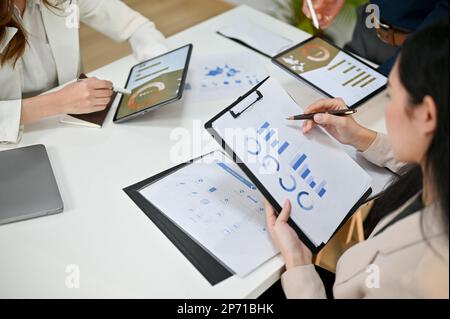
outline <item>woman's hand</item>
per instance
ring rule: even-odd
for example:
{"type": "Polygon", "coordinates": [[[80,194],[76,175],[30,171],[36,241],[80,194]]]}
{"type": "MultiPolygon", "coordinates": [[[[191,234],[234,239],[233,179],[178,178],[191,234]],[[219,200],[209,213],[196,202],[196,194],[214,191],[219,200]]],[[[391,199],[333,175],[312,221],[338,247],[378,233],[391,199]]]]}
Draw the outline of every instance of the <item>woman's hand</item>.
{"type": "Polygon", "coordinates": [[[37,96],[23,100],[22,101],[21,124],[26,125],[48,117],[66,114],[86,114],[104,110],[110,101],[112,94],[112,83],[108,81],[103,81],[96,78],[89,78],[84,80],[70,84],[60,90],[55,92],[37,96]]]}
{"type": "Polygon", "coordinates": [[[54,93],[57,95],[62,107],[61,114],[87,114],[104,110],[110,101],[113,93],[112,89],[113,85],[110,81],[100,80],[94,77],[92,77],[68,85],[59,91],[54,93]]]}
{"type": "MultiPolygon", "coordinates": [[[[339,14],[342,8],[345,3],[345,0],[313,0],[312,2],[318,18],[321,29],[326,29],[331,26],[333,22],[339,14]]],[[[307,4],[307,0],[304,0],[303,5],[303,11],[306,16],[311,20],[311,13],[307,4]]]]}
{"type": "MultiPolygon", "coordinates": [[[[314,116],[314,121],[305,121],[303,128],[303,133],[307,134],[317,125],[321,126],[325,129],[342,144],[351,145],[360,151],[366,151],[375,139],[378,134],[358,124],[352,116],[345,116],[341,117],[328,114],[319,114],[314,116]]],[[[330,111],[335,110],[348,109],[345,103],[342,99],[324,99],[318,101],[310,106],[305,110],[305,114],[330,111]]]]}
{"type": "Polygon", "coordinates": [[[266,220],[268,229],[276,246],[280,251],[286,264],[286,270],[300,266],[312,264],[312,253],[303,243],[299,238],[294,230],[289,226],[288,222],[291,212],[291,206],[290,201],[286,201],[284,208],[278,217],[276,215],[272,206],[266,200],[265,204],[266,208],[266,220]]]}

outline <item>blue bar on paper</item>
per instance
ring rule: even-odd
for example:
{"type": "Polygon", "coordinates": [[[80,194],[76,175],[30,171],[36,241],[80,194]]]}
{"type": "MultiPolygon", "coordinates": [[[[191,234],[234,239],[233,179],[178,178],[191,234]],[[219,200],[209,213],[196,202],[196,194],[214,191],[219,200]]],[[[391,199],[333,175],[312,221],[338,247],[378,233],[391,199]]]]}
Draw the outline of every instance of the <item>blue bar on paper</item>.
{"type": "Polygon", "coordinates": [[[304,180],[308,177],[311,172],[307,167],[306,169],[301,176],[304,180]]]}
{"type": "Polygon", "coordinates": [[[265,140],[268,141],[271,139],[274,134],[275,136],[275,132],[274,130],[270,130],[272,131],[268,131],[270,132],[266,135],[265,140]]]}
{"type": "Polygon", "coordinates": [[[251,189],[256,189],[256,186],[238,173],[225,164],[221,162],[218,162],[217,165],[233,176],[237,179],[242,183],[251,189]]]}
{"type": "Polygon", "coordinates": [[[277,141],[276,139],[271,145],[272,148],[275,148],[279,143],[278,139],[277,141]]]}
{"type": "Polygon", "coordinates": [[[325,187],[327,183],[325,182],[327,181],[324,181],[322,182],[317,186],[316,191],[319,196],[322,197],[325,195],[326,191],[325,187]]]}
{"type": "Polygon", "coordinates": [[[289,147],[289,143],[287,142],[285,142],[280,148],[278,151],[278,154],[281,155],[283,154],[285,150],[289,147]]]}
{"type": "Polygon", "coordinates": [[[310,185],[310,187],[314,189],[314,188],[316,185],[315,180],[314,182],[314,178],[315,177],[311,176],[307,179],[306,183],[310,185]]]}
{"type": "Polygon", "coordinates": [[[297,170],[304,162],[307,158],[308,157],[304,154],[300,156],[293,165],[292,167],[296,172],[297,170]]]}
{"type": "Polygon", "coordinates": [[[319,192],[318,194],[320,198],[321,196],[321,198],[325,195],[326,191],[323,187],[319,192]]]}
{"type": "Polygon", "coordinates": [[[267,122],[266,121],[258,131],[257,133],[260,135],[271,125],[267,122]]]}

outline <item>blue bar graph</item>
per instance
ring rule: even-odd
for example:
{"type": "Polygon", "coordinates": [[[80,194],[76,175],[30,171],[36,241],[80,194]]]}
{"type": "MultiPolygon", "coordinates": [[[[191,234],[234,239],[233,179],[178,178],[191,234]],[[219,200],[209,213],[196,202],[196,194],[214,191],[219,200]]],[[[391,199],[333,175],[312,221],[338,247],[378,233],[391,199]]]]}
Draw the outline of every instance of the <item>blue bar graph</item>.
{"type": "Polygon", "coordinates": [[[269,129],[270,123],[266,122],[265,122],[257,132],[260,136],[268,127],[269,129]]]}
{"type": "Polygon", "coordinates": [[[320,198],[321,197],[322,198],[325,194],[326,193],[326,189],[322,188],[319,192],[318,194],[320,198]]]}
{"type": "Polygon", "coordinates": [[[308,160],[308,156],[305,154],[298,154],[291,163],[292,168],[296,171],[298,175],[302,178],[311,189],[314,190],[317,195],[322,198],[327,193],[326,186],[326,181],[324,181],[319,184],[316,181],[309,166],[306,161],[308,160]]]}
{"type": "Polygon", "coordinates": [[[282,155],[286,150],[289,146],[289,144],[290,143],[286,142],[279,148],[278,153],[280,155],[282,155]]]}
{"type": "Polygon", "coordinates": [[[302,154],[297,157],[292,164],[292,169],[293,167],[294,171],[298,171],[297,170],[304,162],[307,158],[308,157],[304,154],[302,154]]]}
{"type": "Polygon", "coordinates": [[[309,185],[313,190],[316,185],[316,182],[314,181],[314,177],[312,176],[310,176],[307,181],[307,185],[308,183],[309,185]]]}
{"type": "Polygon", "coordinates": [[[273,136],[275,135],[275,131],[274,130],[270,130],[268,134],[267,132],[267,136],[266,134],[265,140],[268,142],[272,137],[273,136]]]}
{"type": "Polygon", "coordinates": [[[300,173],[303,180],[304,178],[304,180],[308,177],[311,172],[307,165],[306,164],[300,173]]]}
{"type": "Polygon", "coordinates": [[[318,185],[316,189],[316,191],[319,196],[319,197],[323,197],[325,195],[326,191],[325,187],[327,183],[325,182],[327,181],[324,181],[318,185]]]}

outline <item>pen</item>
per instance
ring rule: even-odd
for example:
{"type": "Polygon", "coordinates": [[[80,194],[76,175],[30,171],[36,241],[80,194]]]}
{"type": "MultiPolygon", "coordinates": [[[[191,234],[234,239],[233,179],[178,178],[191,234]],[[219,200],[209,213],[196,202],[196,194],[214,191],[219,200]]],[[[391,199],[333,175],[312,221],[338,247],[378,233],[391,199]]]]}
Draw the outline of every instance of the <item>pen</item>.
{"type": "Polygon", "coordinates": [[[311,0],[307,0],[307,4],[309,9],[310,10],[313,23],[313,24],[316,29],[320,29],[320,26],[318,18],[311,0]]]}
{"type": "Polygon", "coordinates": [[[354,114],[358,111],[356,110],[334,110],[336,111],[319,112],[307,114],[292,116],[287,118],[287,120],[313,120],[315,115],[322,114],[328,114],[336,116],[346,116],[354,114]]]}
{"type": "Polygon", "coordinates": [[[113,89],[114,92],[119,93],[125,95],[131,95],[132,93],[132,91],[124,88],[114,86],[113,89]]]}
{"type": "MultiPolygon", "coordinates": [[[[132,91],[130,90],[115,86],[114,86],[112,90],[117,93],[119,93],[125,95],[131,95],[132,93],[132,91]]],[[[81,73],[79,77],[78,76],[78,81],[81,81],[88,78],[85,73],[81,73]]]]}

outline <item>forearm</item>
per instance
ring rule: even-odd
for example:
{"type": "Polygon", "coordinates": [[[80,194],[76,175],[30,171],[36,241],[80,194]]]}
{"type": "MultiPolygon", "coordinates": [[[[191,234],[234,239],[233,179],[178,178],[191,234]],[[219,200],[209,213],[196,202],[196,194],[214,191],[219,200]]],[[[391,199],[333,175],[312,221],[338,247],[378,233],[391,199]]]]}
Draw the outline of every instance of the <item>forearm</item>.
{"type": "Polygon", "coordinates": [[[63,110],[62,104],[57,93],[50,93],[48,94],[42,95],[31,98],[26,99],[22,101],[21,125],[29,124],[51,116],[59,115],[64,113],[63,110]]]}
{"type": "Polygon", "coordinates": [[[374,131],[369,129],[362,126],[360,126],[360,128],[357,133],[355,137],[355,140],[351,143],[353,147],[354,147],[359,151],[363,152],[367,150],[372,144],[375,140],[377,136],[377,132],[374,131]]]}

